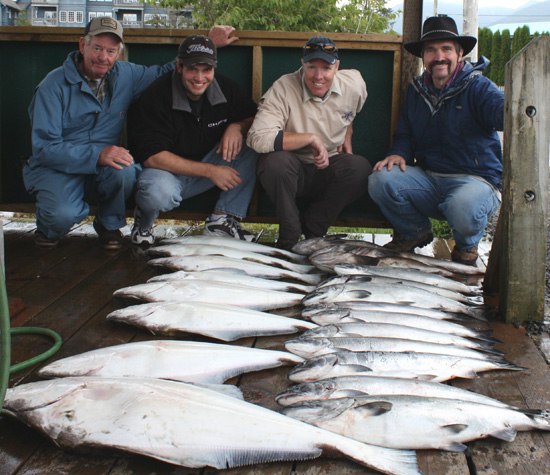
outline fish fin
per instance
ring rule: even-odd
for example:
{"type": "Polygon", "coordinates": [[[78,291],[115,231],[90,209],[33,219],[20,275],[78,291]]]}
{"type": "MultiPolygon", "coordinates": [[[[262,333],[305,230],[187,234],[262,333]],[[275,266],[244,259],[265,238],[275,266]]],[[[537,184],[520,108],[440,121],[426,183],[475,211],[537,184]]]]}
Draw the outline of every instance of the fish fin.
{"type": "Polygon", "coordinates": [[[418,374],[415,379],[428,382],[433,381],[438,378],[438,376],[433,374],[418,374]]]}
{"type": "Polygon", "coordinates": [[[238,387],[231,385],[220,384],[204,383],[193,383],[197,386],[217,392],[221,394],[235,398],[235,399],[244,400],[244,396],[242,392],[238,387]]]}
{"type": "Polygon", "coordinates": [[[369,417],[383,415],[392,410],[392,404],[388,402],[384,401],[375,402],[364,404],[355,408],[354,410],[357,411],[363,415],[369,417]]]}
{"type": "Polygon", "coordinates": [[[352,290],[348,293],[351,298],[363,299],[367,299],[372,293],[366,290],[352,290]]]}
{"type": "MultiPolygon", "coordinates": [[[[216,447],[192,447],[193,458],[198,462],[198,465],[186,465],[190,467],[200,468],[207,465],[217,469],[230,469],[236,467],[272,462],[284,461],[305,460],[313,459],[319,457],[322,453],[322,449],[317,447],[292,450],[286,446],[276,446],[270,449],[261,449],[236,446],[238,447],[225,447],[222,449],[216,449],[216,447]]],[[[156,448],[154,452],[146,451],[135,451],[135,452],[149,455],[157,459],[174,463],[174,457],[171,453],[173,449],[169,450],[165,457],[160,449],[156,448]]]]}
{"type": "Polygon", "coordinates": [[[357,364],[351,364],[349,365],[341,365],[343,366],[347,369],[349,369],[351,374],[360,373],[367,373],[372,372],[372,369],[366,366],[361,365],[357,364]]]}
{"type": "Polygon", "coordinates": [[[352,398],[364,396],[368,395],[368,393],[362,392],[363,391],[348,389],[350,390],[342,390],[338,391],[338,397],[347,397],[352,398]]]}
{"type": "Polygon", "coordinates": [[[455,452],[462,452],[466,450],[467,446],[461,443],[457,442],[450,442],[438,447],[442,450],[450,451],[455,452]]]}
{"type": "Polygon", "coordinates": [[[440,427],[444,430],[451,433],[452,434],[457,434],[462,432],[467,429],[468,425],[466,424],[450,424],[440,427]]]}
{"type": "Polygon", "coordinates": [[[489,434],[489,435],[498,439],[510,442],[514,440],[517,434],[516,430],[509,428],[511,429],[504,429],[495,431],[489,434]]]}

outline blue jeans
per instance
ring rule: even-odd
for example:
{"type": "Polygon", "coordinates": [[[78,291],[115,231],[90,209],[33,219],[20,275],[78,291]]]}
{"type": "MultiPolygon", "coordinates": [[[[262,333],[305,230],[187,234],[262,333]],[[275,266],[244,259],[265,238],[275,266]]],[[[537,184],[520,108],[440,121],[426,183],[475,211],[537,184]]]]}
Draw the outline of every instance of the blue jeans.
{"type": "MultiPolygon", "coordinates": [[[[144,168],[139,176],[136,197],[136,204],[141,212],[140,228],[145,229],[151,228],[159,213],[171,210],[179,206],[182,200],[195,196],[215,186],[211,180],[205,177],[197,177],[181,175],[176,175],[167,171],[154,168],[144,168]]],[[[255,151],[245,146],[233,161],[229,163],[223,160],[222,154],[216,152],[218,144],[203,158],[202,162],[215,165],[230,166],[239,172],[242,183],[232,189],[221,192],[215,207],[216,211],[240,218],[245,218],[254,187],[256,178],[255,172],[258,155],[255,151]]]]}
{"type": "Polygon", "coordinates": [[[120,229],[126,225],[126,200],[133,194],[140,165],[134,165],[118,170],[109,166],[99,166],[97,174],[87,175],[75,175],[62,172],[45,167],[32,167],[26,165],[23,170],[24,182],[28,192],[36,198],[36,227],[50,239],[56,239],[69,231],[74,224],[79,223],[89,215],[89,202],[98,204],[97,216],[99,221],[108,230],[120,229]]]}
{"type": "Polygon", "coordinates": [[[486,182],[474,176],[454,177],[432,177],[418,167],[408,166],[404,173],[395,165],[390,172],[385,168],[370,175],[368,188],[371,196],[399,234],[406,239],[415,240],[432,230],[429,217],[447,221],[452,230],[457,247],[463,250],[469,250],[477,246],[483,235],[487,221],[501,205],[496,190],[486,182]]]}

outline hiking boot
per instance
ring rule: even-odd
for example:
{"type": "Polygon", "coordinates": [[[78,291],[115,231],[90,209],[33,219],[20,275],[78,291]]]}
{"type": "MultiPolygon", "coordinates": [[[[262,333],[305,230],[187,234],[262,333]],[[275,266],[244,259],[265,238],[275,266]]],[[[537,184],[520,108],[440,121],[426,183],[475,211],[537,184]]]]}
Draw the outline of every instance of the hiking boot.
{"type": "Polygon", "coordinates": [[[141,219],[141,212],[137,206],[136,207],[134,213],[134,223],[131,232],[131,243],[135,245],[144,245],[149,246],[153,244],[155,240],[155,238],[152,227],[151,228],[143,229],[140,227],[141,219]]]}
{"type": "Polygon", "coordinates": [[[58,238],[54,239],[51,239],[46,236],[43,232],[38,229],[36,229],[34,235],[34,239],[35,243],[38,247],[47,248],[51,248],[55,247],[59,243],[59,239],[58,238]]]}
{"type": "Polygon", "coordinates": [[[458,263],[471,266],[476,266],[478,255],[478,249],[479,248],[475,247],[469,250],[462,250],[455,246],[451,254],[452,261],[458,263]]]}
{"type": "Polygon", "coordinates": [[[254,234],[244,229],[235,217],[228,215],[224,215],[213,221],[210,217],[206,219],[202,235],[210,235],[226,237],[230,237],[241,240],[250,242],[254,240],[255,236],[254,234]]]}
{"type": "Polygon", "coordinates": [[[396,233],[394,235],[392,241],[391,241],[383,246],[384,248],[401,252],[413,252],[416,247],[423,247],[432,242],[434,237],[431,231],[417,239],[410,240],[403,237],[396,233]]]}
{"type": "Polygon", "coordinates": [[[119,229],[113,230],[107,230],[99,221],[97,217],[95,217],[93,223],[93,227],[97,234],[98,234],[100,243],[103,249],[110,250],[116,250],[122,248],[123,237],[121,232],[119,229]]]}

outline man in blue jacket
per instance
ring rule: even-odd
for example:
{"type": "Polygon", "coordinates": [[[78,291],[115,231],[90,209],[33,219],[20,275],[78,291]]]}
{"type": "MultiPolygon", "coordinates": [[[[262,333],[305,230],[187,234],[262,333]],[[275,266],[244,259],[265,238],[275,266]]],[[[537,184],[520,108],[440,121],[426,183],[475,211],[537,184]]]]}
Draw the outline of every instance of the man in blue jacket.
{"type": "MultiPolygon", "coordinates": [[[[35,241],[38,246],[54,247],[61,236],[69,231],[72,226],[89,215],[89,201],[96,201],[98,210],[93,225],[105,249],[116,249],[122,246],[122,236],[119,229],[125,226],[126,200],[133,192],[139,167],[128,150],[119,145],[128,107],[157,77],[174,68],[173,60],[164,66],[146,67],[127,62],[117,61],[123,49],[123,28],[119,22],[109,17],[97,17],[87,25],[84,37],[80,38],[78,51],[71,53],[62,66],[49,73],[37,88],[29,108],[32,130],[32,155],[23,169],[24,183],[29,193],[36,198],[36,224],[35,241]]],[[[229,38],[232,27],[215,27],[210,32],[220,45],[229,44],[239,38],[229,38]]]]}
{"type": "Polygon", "coordinates": [[[456,243],[452,253],[452,261],[475,266],[478,255],[477,246],[483,235],[487,221],[500,206],[500,189],[502,178],[502,162],[501,143],[496,130],[503,130],[504,112],[504,96],[497,86],[480,73],[489,65],[485,57],[475,64],[464,61],[463,56],[469,53],[478,41],[472,36],[459,36],[454,19],[444,16],[430,17],[424,22],[421,40],[403,45],[405,49],[423,60],[425,71],[411,82],[399,117],[393,145],[385,159],[376,164],[369,179],[369,193],[395,228],[394,239],[385,246],[394,250],[410,252],[433,241],[432,227],[429,218],[448,221],[456,243]]]}

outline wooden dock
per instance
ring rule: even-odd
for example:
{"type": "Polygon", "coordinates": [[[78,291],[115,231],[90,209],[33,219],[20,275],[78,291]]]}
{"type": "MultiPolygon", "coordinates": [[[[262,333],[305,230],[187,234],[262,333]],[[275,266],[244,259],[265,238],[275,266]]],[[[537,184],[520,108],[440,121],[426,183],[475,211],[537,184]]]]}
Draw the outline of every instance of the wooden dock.
{"type": "MultiPolygon", "coordinates": [[[[119,288],[144,282],[159,272],[148,266],[145,253],[127,244],[119,251],[105,251],[101,249],[89,224],[82,225],[63,238],[57,248],[46,250],[35,247],[33,240],[34,225],[18,223],[5,219],[3,223],[7,290],[12,306],[12,326],[35,326],[53,329],[61,334],[64,344],[53,360],[97,348],[134,341],[160,338],[139,329],[107,322],[105,316],[113,310],[126,306],[127,302],[112,298],[113,292],[119,288]]],[[[109,474],[113,475],[142,474],[212,474],[219,471],[212,469],[186,469],[144,457],[119,452],[79,454],[62,450],[34,430],[3,414],[0,418],[0,475],[45,474],[109,474]]],[[[418,451],[419,468],[423,475],[541,475],[550,473],[550,433],[520,432],[514,442],[486,439],[469,443],[467,454],[435,451],[418,451]]],[[[510,362],[527,369],[521,372],[496,371],[484,374],[474,380],[456,380],[451,383],[523,408],[550,408],[550,370],[539,350],[522,328],[495,322],[489,325],[502,344],[497,345],[510,362]]],[[[313,461],[266,464],[221,471],[233,475],[257,475],[373,474],[378,473],[346,460],[322,458],[313,461]]],[[[291,384],[287,381],[288,366],[244,375],[228,382],[238,384],[248,401],[273,409],[279,410],[273,398],[291,384]]],[[[45,351],[49,346],[49,341],[37,336],[15,336],[12,341],[12,365],[45,351]]],[[[242,339],[236,344],[281,350],[288,337],[242,339]]],[[[36,380],[36,372],[40,365],[12,375],[10,386],[36,380]]],[[[200,341],[214,341],[190,335],[189,339],[200,341]]],[[[289,309],[285,314],[294,315],[300,309],[289,309]]]]}

